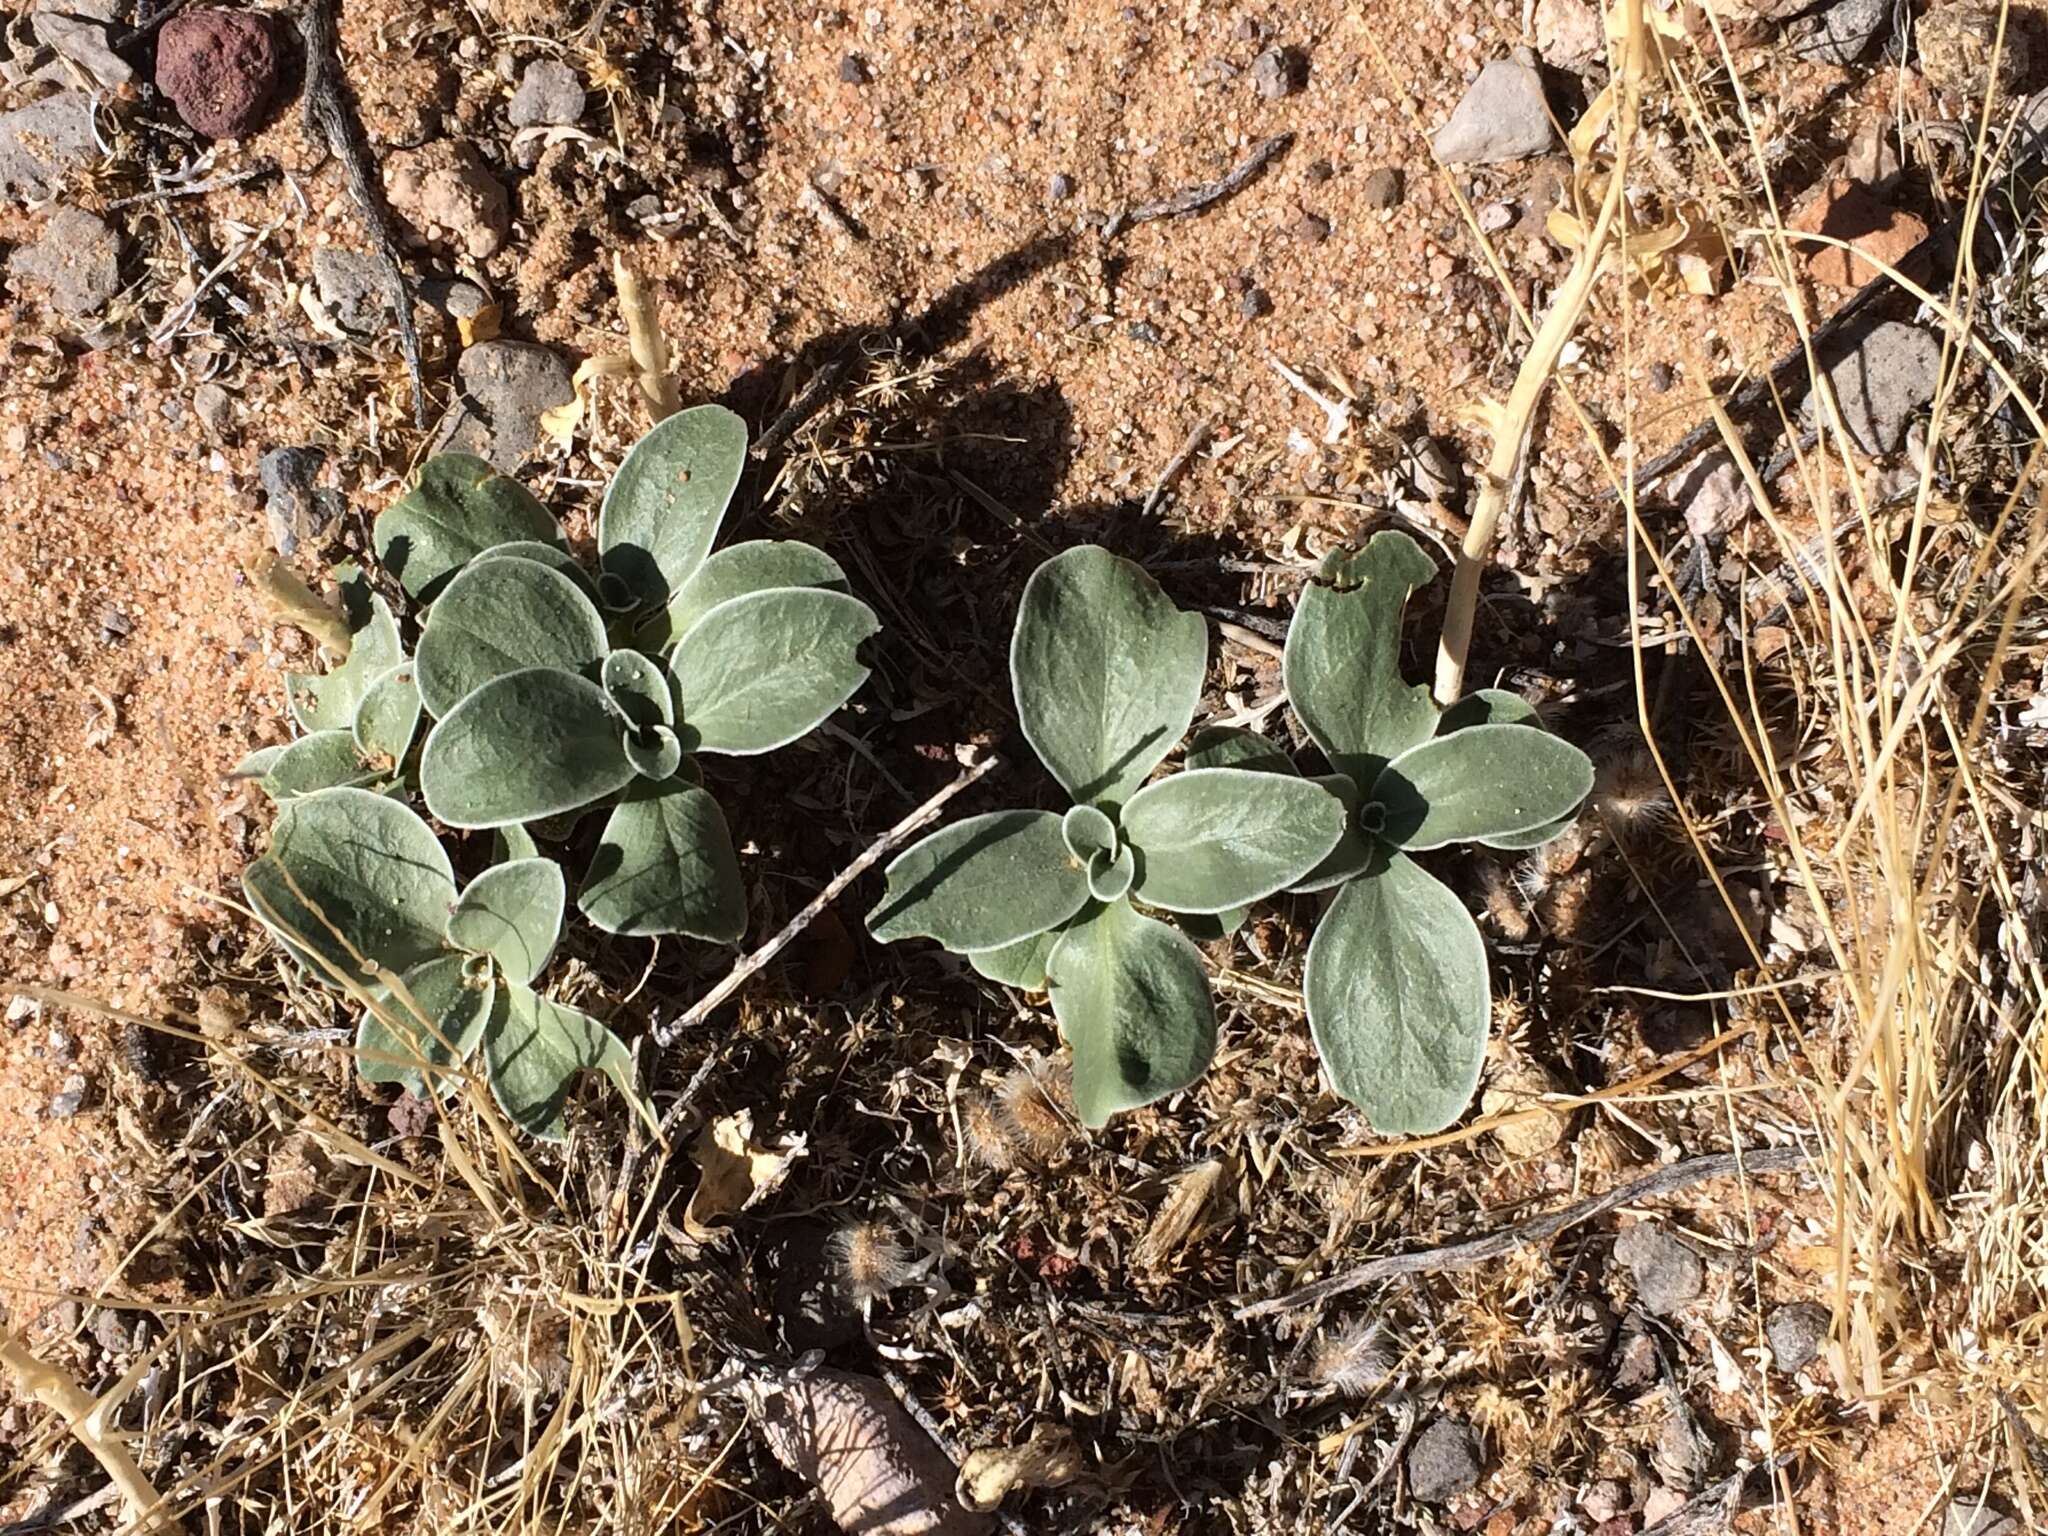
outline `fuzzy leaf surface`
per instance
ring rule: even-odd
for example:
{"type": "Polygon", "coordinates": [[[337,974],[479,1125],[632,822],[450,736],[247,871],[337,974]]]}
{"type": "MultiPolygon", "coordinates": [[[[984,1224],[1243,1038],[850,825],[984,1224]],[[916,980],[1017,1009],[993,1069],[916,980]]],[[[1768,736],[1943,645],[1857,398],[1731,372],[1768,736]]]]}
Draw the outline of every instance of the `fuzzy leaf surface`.
{"type": "Polygon", "coordinates": [[[1073,1090],[1076,1109],[1084,1125],[1099,1128],[1117,1111],[1146,1104],[1193,1083],[1211,1062],[1216,1042],[1213,1003],[1198,950],[1184,935],[1119,901],[1096,907],[1064,932],[1045,965],[1052,1005],[1073,1054],[1073,1090]]]}
{"type": "Polygon", "coordinates": [[[608,818],[578,901],[579,909],[600,929],[630,937],[677,933],[715,943],[736,943],[747,926],[745,893],[728,824],[714,797],[704,788],[673,780],[664,784],[636,783],[608,818]]]}
{"type": "Polygon", "coordinates": [[[402,1084],[417,1097],[445,1097],[456,1081],[448,1069],[461,1064],[474,1052],[493,1004],[497,982],[488,972],[473,975],[470,956],[445,952],[406,972],[400,980],[432,1028],[428,1028],[395,992],[385,993],[377,1011],[366,1009],[357,1029],[357,1071],[368,1082],[402,1084]]]}
{"type": "Polygon", "coordinates": [[[603,572],[618,577],[642,606],[664,608],[708,555],[746,461],[747,429],[739,416],[719,405],[702,405],[675,413],[656,425],[630,450],[605,493],[599,513],[598,544],[603,572]]]}
{"type": "MultiPolygon", "coordinates": [[[[1439,736],[1482,724],[1523,724],[1542,727],[1536,708],[1520,695],[1503,689],[1488,688],[1478,690],[1460,699],[1445,711],[1438,728],[1439,736]]],[[[1485,846],[1504,851],[1526,851],[1549,843],[1569,830],[1576,819],[1575,812],[1529,831],[1488,836],[1476,840],[1485,846]]]]}
{"type": "Polygon", "coordinates": [[[494,1096],[513,1122],[535,1136],[558,1141],[567,1134],[564,1106],[578,1074],[591,1069],[605,1074],[651,1126],[653,1118],[635,1090],[633,1063],[625,1045],[601,1023],[578,1010],[546,999],[528,987],[507,981],[500,986],[494,1010],[484,1032],[484,1055],[494,1096]]]}
{"type": "Polygon", "coordinates": [[[601,681],[608,695],[621,714],[638,726],[662,725],[673,726],[675,722],[674,704],[668,675],[656,661],[638,651],[618,649],[605,657],[601,669],[601,681]]]}
{"type": "Polygon", "coordinates": [[[1491,1013],[1485,948],[1475,923],[1455,894],[1404,854],[1384,849],[1374,869],[1345,885],[1317,928],[1308,952],[1303,986],[1311,1029],[1326,1071],[1338,1093],[1364,1111],[1382,1135],[1428,1134],[1446,1127],[1462,1113],[1478,1083],[1491,1013]]]}
{"type": "Polygon", "coordinates": [[[1023,732],[1042,762],[1075,800],[1112,809],[1122,805],[1185,735],[1199,697],[1207,660],[1207,632],[1201,616],[1180,611],[1142,568],[1092,544],[1069,550],[1041,564],[1026,584],[1009,653],[1013,690],[1023,732]]]}
{"type": "Polygon", "coordinates": [[[843,569],[827,554],[804,542],[763,540],[742,543],[711,554],[681,585],[662,614],[656,616],[640,637],[640,643],[654,649],[682,638],[701,618],[720,603],[756,592],[796,586],[844,591],[847,584],[843,569]]]}
{"type": "Polygon", "coordinates": [[[379,676],[365,692],[352,725],[356,747],[366,760],[396,766],[403,762],[417,733],[422,708],[412,663],[402,663],[379,676]]]}
{"type": "Polygon", "coordinates": [[[1530,832],[1570,815],[1592,790],[1592,763],[1580,749],[1536,727],[1517,724],[1489,724],[1469,727],[1412,748],[1387,766],[1367,797],[1385,807],[1385,823],[1380,835],[1391,844],[1415,851],[1530,832]]]}
{"type": "Polygon", "coordinates": [[[384,599],[371,593],[368,597],[364,622],[354,630],[349,658],[326,674],[286,673],[286,683],[290,712],[301,731],[350,730],[365,693],[373,681],[405,659],[397,625],[384,599]]]}
{"type": "Polygon", "coordinates": [[[1362,796],[1358,786],[1345,774],[1321,775],[1312,780],[1338,801],[1343,815],[1343,829],[1337,843],[1318,865],[1292,887],[1296,892],[1311,893],[1326,890],[1363,873],[1377,855],[1377,839],[1361,830],[1359,819],[1362,796]]]}
{"type": "Polygon", "coordinates": [[[1279,892],[1314,869],[1337,844],[1345,824],[1342,805],[1313,781],[1251,768],[1203,768],[1171,775],[1142,788],[1123,809],[1123,836],[1138,850],[1137,877],[1131,893],[1137,900],[1178,912],[1214,914],[1279,892]]]}
{"type": "Polygon", "coordinates": [[[447,923],[447,942],[469,953],[490,955],[510,980],[530,984],[545,966],[560,935],[566,903],[565,881],[560,867],[548,858],[534,857],[497,864],[482,871],[463,890],[447,923]]]}
{"type": "Polygon", "coordinates": [[[1047,989],[1046,961],[1063,933],[1063,928],[1055,928],[997,949],[969,952],[965,957],[976,971],[991,980],[1029,992],[1043,992],[1047,989]]]}
{"type": "Polygon", "coordinates": [[[1241,727],[1210,726],[1198,731],[1189,741],[1184,757],[1184,767],[1189,770],[1207,768],[1239,768],[1299,776],[1299,770],[1281,748],[1265,736],[1241,727]]]}
{"type": "Polygon", "coordinates": [[[367,785],[378,776],[363,761],[351,730],[321,730],[292,741],[278,754],[261,785],[279,803],[341,785],[367,785]]]}
{"type": "Polygon", "coordinates": [[[746,755],[770,751],[804,736],[844,703],[870,675],[856,654],[859,643],[878,631],[879,623],[866,604],[846,594],[819,589],[781,588],[733,598],[706,613],[674,649],[672,660],[684,751],[746,755]]]}
{"type": "Polygon", "coordinates": [[[1304,588],[1288,631],[1283,660],[1283,676],[1295,714],[1334,768],[1362,785],[1372,783],[1385,762],[1430,737],[1437,719],[1428,688],[1404,682],[1399,668],[1402,618],[1410,593],[1434,577],[1435,566],[1410,537],[1397,531],[1382,531],[1357,553],[1332,555],[1318,581],[1304,588]]]}
{"type": "Polygon", "coordinates": [[[416,663],[419,691],[427,712],[441,719],[478,687],[508,673],[533,668],[549,668],[581,675],[605,659],[608,647],[602,617],[571,579],[538,562],[520,559],[489,559],[476,562],[452,578],[430,609],[420,635],[416,663]]]}
{"type": "Polygon", "coordinates": [[[474,558],[479,561],[502,559],[524,559],[545,565],[572,581],[594,606],[600,605],[596,582],[566,547],[538,540],[519,540],[489,547],[474,558]]]}
{"type": "Polygon", "coordinates": [[[492,547],[525,540],[560,546],[563,537],[555,518],[524,486],[474,456],[442,453],[424,462],[409,491],[377,517],[372,540],[379,561],[416,600],[428,600],[447,578],[492,547]]]}
{"type": "Polygon", "coordinates": [[[934,832],[897,856],[885,870],[885,894],[866,919],[871,934],[883,943],[927,935],[955,954],[998,949],[1044,933],[1071,918],[1088,900],[1087,875],[1067,849],[1060,815],[1049,811],[1015,810],[968,818],[934,832]]]}
{"type": "Polygon", "coordinates": [[[420,778],[423,797],[432,814],[452,827],[487,828],[533,820],[581,808],[622,788],[635,776],[620,744],[623,724],[600,686],[586,679],[552,669],[528,669],[497,677],[463,698],[430,732],[421,755],[420,778]]]}

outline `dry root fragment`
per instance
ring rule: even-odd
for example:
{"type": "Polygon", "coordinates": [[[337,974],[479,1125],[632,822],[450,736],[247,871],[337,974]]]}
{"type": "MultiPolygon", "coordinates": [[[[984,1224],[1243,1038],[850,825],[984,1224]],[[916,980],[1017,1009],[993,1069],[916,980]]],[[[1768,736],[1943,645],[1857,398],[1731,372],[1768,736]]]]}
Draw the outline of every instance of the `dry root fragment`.
{"type": "Polygon", "coordinates": [[[1086,1469],[1082,1452],[1072,1433],[1062,1424],[1038,1423],[1024,1446],[983,1449],[969,1453],[963,1460],[956,1486],[958,1502],[971,1511],[994,1512],[1011,1491],[1061,1487],[1072,1481],[1086,1469]]]}

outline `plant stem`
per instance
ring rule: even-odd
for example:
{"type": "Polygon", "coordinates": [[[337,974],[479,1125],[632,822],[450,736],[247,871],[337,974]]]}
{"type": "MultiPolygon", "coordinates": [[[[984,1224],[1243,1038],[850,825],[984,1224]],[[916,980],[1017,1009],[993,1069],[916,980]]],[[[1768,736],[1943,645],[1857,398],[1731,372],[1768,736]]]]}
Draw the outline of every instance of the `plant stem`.
{"type": "Polygon", "coordinates": [[[1642,0],[1626,0],[1620,104],[1615,123],[1616,154],[1596,221],[1523,360],[1506,404],[1484,406],[1493,439],[1472,518],[1456,563],[1444,617],[1434,687],[1435,700],[1446,707],[1462,695],[1482,570],[1491,552],[1500,519],[1523,467],[1537,407],[1565,344],[1585,310],[1608,243],[1618,233],[1630,143],[1635,126],[1643,65],[1642,0]]]}
{"type": "Polygon", "coordinates": [[[109,1429],[104,1419],[115,1405],[114,1400],[94,1400],[67,1371],[39,1360],[18,1336],[0,1326],[0,1366],[22,1392],[61,1416],[72,1434],[91,1452],[126,1503],[134,1529],[173,1533],[182,1527],[166,1508],[164,1500],[128,1452],[118,1432],[109,1429]]]}

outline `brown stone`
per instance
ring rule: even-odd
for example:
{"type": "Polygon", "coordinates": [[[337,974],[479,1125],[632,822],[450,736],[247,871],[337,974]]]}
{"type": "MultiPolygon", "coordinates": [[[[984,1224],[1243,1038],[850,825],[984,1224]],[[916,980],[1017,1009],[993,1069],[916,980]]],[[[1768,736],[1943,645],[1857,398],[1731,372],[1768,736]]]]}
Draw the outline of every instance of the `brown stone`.
{"type": "Polygon", "coordinates": [[[279,54],[270,26],[258,12],[202,8],[183,12],[164,25],[157,46],[155,84],[171,101],[182,122],[208,138],[239,138],[259,126],[279,79],[279,54]]]}
{"type": "MultiPolygon", "coordinates": [[[[1880,262],[1893,267],[1929,234],[1925,222],[1910,214],[1887,206],[1861,184],[1836,179],[1791,220],[1790,228],[1797,232],[1827,235],[1880,262]]],[[[1833,245],[1809,247],[1806,262],[1814,281],[1837,288],[1856,290],[1880,275],[1879,267],[1852,252],[1833,245]]]]}

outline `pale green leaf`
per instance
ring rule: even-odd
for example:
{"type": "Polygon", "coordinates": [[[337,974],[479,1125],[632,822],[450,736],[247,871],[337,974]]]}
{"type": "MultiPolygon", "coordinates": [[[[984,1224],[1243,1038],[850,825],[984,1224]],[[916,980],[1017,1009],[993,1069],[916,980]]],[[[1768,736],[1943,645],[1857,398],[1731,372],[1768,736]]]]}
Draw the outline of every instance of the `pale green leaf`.
{"type": "Polygon", "coordinates": [[[441,454],[424,462],[407,493],[377,517],[372,540],[379,561],[415,599],[428,600],[440,583],[490,548],[521,540],[559,545],[562,534],[553,516],[519,482],[501,474],[481,459],[462,454],[441,454]]]}
{"type": "Polygon", "coordinates": [[[1041,564],[1025,586],[1009,654],[1013,690],[1023,732],[1042,762],[1076,801],[1117,808],[1179,742],[1189,726],[1206,671],[1207,633],[1201,616],[1179,611],[1148,573],[1096,545],[1071,549],[1041,564]]]}
{"type": "Polygon", "coordinates": [[[391,771],[402,763],[416,735],[422,711],[413,665],[408,662],[394,667],[372,682],[362,698],[353,725],[353,741],[366,761],[391,771]]]}
{"type": "Polygon", "coordinates": [[[664,612],[651,616],[637,638],[640,645],[654,650],[681,638],[709,611],[722,602],[754,592],[793,587],[845,590],[847,580],[839,564],[820,550],[803,542],[762,540],[738,544],[709,555],[681,585],[664,612]]]}
{"type": "Polygon", "coordinates": [[[544,998],[525,986],[506,981],[500,988],[497,1003],[484,1034],[484,1056],[494,1096],[513,1122],[535,1136],[557,1141],[567,1135],[564,1105],[579,1073],[591,1069],[606,1075],[652,1128],[655,1120],[635,1089],[632,1058],[623,1043],[598,1021],[577,1010],[544,998]]]}
{"type": "Polygon", "coordinates": [[[1189,740],[1183,762],[1185,769],[1232,767],[1299,776],[1299,771],[1280,746],[1258,733],[1240,727],[1210,726],[1197,731],[1189,740]]]}
{"type": "Polygon", "coordinates": [[[287,749],[288,744],[268,746],[254,750],[237,762],[229,771],[227,777],[231,780],[263,779],[269,774],[277,761],[287,749]]]}
{"type": "Polygon", "coordinates": [[[1358,818],[1363,797],[1356,784],[1343,774],[1317,776],[1313,781],[1338,800],[1343,812],[1343,831],[1337,843],[1318,865],[1290,888],[1301,893],[1321,892],[1360,875],[1376,857],[1377,839],[1362,829],[1358,818]]]}
{"type": "Polygon", "coordinates": [[[1096,902],[1115,902],[1129,893],[1135,877],[1136,851],[1128,844],[1113,853],[1107,848],[1097,850],[1090,858],[1087,867],[1089,894],[1096,902]]]}
{"type": "Polygon", "coordinates": [[[742,936],[747,919],[745,895],[729,827],[714,797],[701,787],[674,782],[635,784],[611,814],[594,855],[577,905],[595,925],[614,934],[641,936],[677,933],[709,942],[734,943],[742,936]]]}
{"type": "Polygon", "coordinates": [[[1296,716],[1335,769],[1362,785],[1372,783],[1386,761],[1430,737],[1438,717],[1426,687],[1404,683],[1400,669],[1401,621],[1409,594],[1434,577],[1434,564],[1407,534],[1389,530],[1375,535],[1361,552],[1331,556],[1317,581],[1303,588],[1284,648],[1283,677],[1296,716]]]}
{"type": "Polygon", "coordinates": [[[375,980],[364,960],[397,975],[440,953],[448,913],[457,896],[448,856],[426,823],[403,803],[365,789],[333,787],[290,801],[279,811],[268,852],[245,869],[243,887],[255,914],[302,959],[316,955],[329,963],[312,969],[328,985],[340,986],[334,972],[370,985],[375,980]]]}
{"type": "Polygon", "coordinates": [[[289,743],[278,755],[261,784],[265,791],[280,802],[341,785],[368,785],[380,776],[363,761],[351,730],[320,730],[289,743]]]}
{"type": "Polygon", "coordinates": [[[1178,912],[1217,913],[1281,891],[1316,867],[1339,841],[1344,821],[1342,805],[1313,781],[1247,768],[1204,768],[1171,775],[1141,789],[1123,809],[1122,832],[1138,853],[1134,899],[1178,912]]]}
{"type": "Polygon", "coordinates": [[[1075,861],[1085,866],[1098,852],[1115,850],[1119,846],[1116,825],[1105,812],[1092,805],[1080,804],[1069,808],[1062,819],[1062,834],[1069,852],[1075,861]]]}
{"type": "Polygon", "coordinates": [[[622,749],[628,763],[639,778],[659,783],[674,776],[682,764],[684,755],[677,732],[666,726],[658,724],[627,732],[622,739],[622,749]]]}
{"type": "Polygon", "coordinates": [[[883,943],[927,935],[955,953],[997,949],[1040,934],[1066,921],[1088,901],[1086,873],[1068,852],[1059,815],[1049,811],[1015,810],[969,818],[934,832],[897,856],[887,868],[885,895],[866,918],[870,932],[883,943]]]}
{"type": "Polygon", "coordinates": [[[598,543],[603,571],[615,576],[642,605],[664,608],[707,556],[746,462],[747,430],[740,417],[721,406],[705,405],[677,412],[656,425],[630,450],[606,491],[599,514],[598,543]]]}
{"type": "Polygon", "coordinates": [[[285,673],[289,710],[300,729],[309,733],[327,730],[350,730],[364,694],[372,682],[405,659],[397,624],[383,598],[370,593],[364,623],[353,631],[350,654],[344,662],[325,674],[285,673]]]}
{"type": "Polygon", "coordinates": [[[475,562],[450,580],[429,611],[420,635],[416,663],[418,688],[427,712],[440,719],[481,685],[512,672],[545,667],[569,673],[590,673],[608,652],[602,616],[569,578],[537,562],[519,559],[492,559],[475,562]]]}
{"type": "Polygon", "coordinates": [[[530,984],[545,966],[560,935],[566,902],[565,881],[560,867],[549,858],[533,857],[491,866],[477,875],[463,890],[448,921],[447,941],[463,951],[491,956],[511,980],[530,984]]]}
{"type": "Polygon", "coordinates": [[[1062,926],[999,948],[967,953],[966,958],[975,970],[991,980],[1029,992],[1045,992],[1047,985],[1045,968],[1047,959],[1064,931],[1062,926]]]}
{"type": "Polygon", "coordinates": [[[599,685],[565,672],[531,668],[495,678],[465,697],[429,734],[421,755],[420,786],[430,813],[452,827],[485,828],[527,821],[579,809],[623,788],[635,775],[621,745],[623,724],[599,685]]]}
{"type": "Polygon", "coordinates": [[[543,564],[573,582],[594,607],[601,606],[596,581],[565,547],[536,540],[522,540],[492,546],[475,557],[478,562],[499,559],[523,559],[543,564]]]}
{"type": "Polygon", "coordinates": [[[1315,931],[1306,960],[1303,987],[1312,1032],[1328,1076],[1338,1093],[1364,1110],[1376,1131],[1389,1136],[1433,1133],[1461,1115],[1478,1082],[1491,1015],[1485,948],[1473,919],[1453,893],[1404,854],[1382,849],[1383,862],[1343,888],[1315,931]]]}
{"type": "Polygon", "coordinates": [[[492,829],[492,847],[491,858],[493,863],[506,863],[540,856],[534,836],[526,826],[515,823],[492,829]]]}
{"type": "Polygon", "coordinates": [[[1084,1126],[1100,1127],[1117,1111],[1146,1104],[1192,1084],[1209,1065],[1216,1043],[1213,1003],[1198,950],[1183,934],[1134,910],[1126,900],[1100,906],[1066,929],[1049,957],[1046,968],[1051,1003],[1073,1054],[1073,1090],[1076,1110],[1084,1126]]]}
{"type": "Polygon", "coordinates": [[[635,650],[616,650],[604,658],[601,671],[601,682],[611,700],[623,716],[638,726],[665,725],[673,727],[675,721],[674,704],[668,675],[656,661],[635,650]]]}
{"type": "Polygon", "coordinates": [[[451,1069],[466,1061],[476,1048],[494,1001],[497,983],[487,963],[453,952],[441,954],[406,972],[401,980],[412,1006],[395,990],[382,993],[375,1009],[366,1009],[358,1027],[356,1047],[358,1072],[368,1082],[401,1084],[418,1097],[445,1097],[458,1081],[451,1069]]]}
{"type": "Polygon", "coordinates": [[[819,589],[784,588],[733,598],[705,614],[675,648],[671,659],[684,751],[754,754],[780,747],[805,735],[844,703],[869,675],[856,647],[880,627],[867,605],[846,594],[819,589]]]}
{"type": "MultiPolygon", "coordinates": [[[[1481,724],[1517,723],[1541,726],[1537,710],[1521,695],[1502,689],[1488,688],[1479,690],[1459,700],[1445,711],[1438,728],[1439,736],[1481,724]]],[[[1494,835],[1476,839],[1482,845],[1504,851],[1526,851],[1553,841],[1570,829],[1577,817],[1573,813],[1529,831],[1494,835]]]]}
{"type": "Polygon", "coordinates": [[[1381,838],[1412,851],[1533,831],[1572,813],[1592,789],[1592,763],[1578,748],[1532,726],[1515,724],[1473,726],[1413,747],[1387,766],[1367,797],[1386,808],[1381,838]]]}

